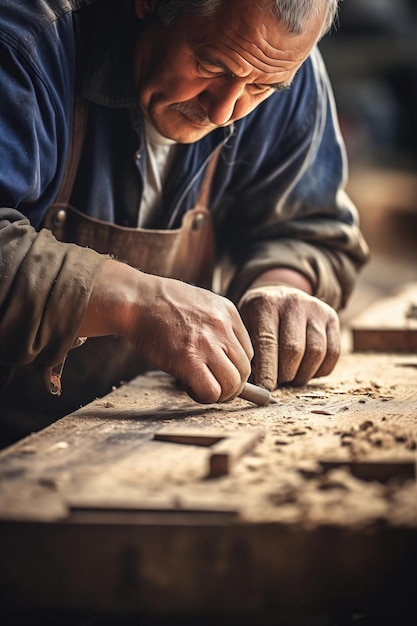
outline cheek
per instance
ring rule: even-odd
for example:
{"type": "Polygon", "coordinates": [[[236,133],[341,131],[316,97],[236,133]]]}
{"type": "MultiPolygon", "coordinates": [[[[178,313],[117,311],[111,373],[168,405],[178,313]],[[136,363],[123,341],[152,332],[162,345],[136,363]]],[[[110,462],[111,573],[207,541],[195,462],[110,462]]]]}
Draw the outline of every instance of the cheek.
{"type": "Polygon", "coordinates": [[[175,76],[171,75],[167,76],[165,83],[167,92],[168,91],[176,96],[183,94],[196,94],[200,92],[199,81],[192,80],[189,76],[178,74],[175,76]]]}
{"type": "Polygon", "coordinates": [[[240,97],[235,106],[233,118],[236,119],[240,119],[244,117],[250,113],[262,102],[268,98],[270,94],[262,95],[262,96],[245,93],[240,97]]]}
{"type": "Polygon", "coordinates": [[[165,73],[157,85],[155,83],[155,93],[157,93],[165,100],[170,103],[176,103],[191,100],[198,97],[204,90],[200,79],[196,79],[179,71],[178,73],[165,73]]]}

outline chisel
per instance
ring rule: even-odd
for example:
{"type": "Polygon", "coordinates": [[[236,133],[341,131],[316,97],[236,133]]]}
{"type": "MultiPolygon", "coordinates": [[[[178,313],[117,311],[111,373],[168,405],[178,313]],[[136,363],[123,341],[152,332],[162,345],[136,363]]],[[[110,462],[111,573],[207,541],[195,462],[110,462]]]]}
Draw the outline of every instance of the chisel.
{"type": "Polygon", "coordinates": [[[246,382],[244,387],[242,391],[239,395],[240,398],[247,400],[257,405],[262,406],[266,406],[271,403],[279,403],[277,399],[272,396],[270,392],[266,389],[248,382],[246,382]]]}

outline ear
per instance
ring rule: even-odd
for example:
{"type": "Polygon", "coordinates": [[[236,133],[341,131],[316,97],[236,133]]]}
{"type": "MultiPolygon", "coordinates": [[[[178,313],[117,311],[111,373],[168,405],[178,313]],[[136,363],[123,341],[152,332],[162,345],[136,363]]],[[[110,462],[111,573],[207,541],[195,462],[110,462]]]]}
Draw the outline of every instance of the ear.
{"type": "Polygon", "coordinates": [[[144,19],[148,13],[153,12],[157,4],[158,0],[135,0],[135,8],[136,16],[140,19],[144,19]]]}

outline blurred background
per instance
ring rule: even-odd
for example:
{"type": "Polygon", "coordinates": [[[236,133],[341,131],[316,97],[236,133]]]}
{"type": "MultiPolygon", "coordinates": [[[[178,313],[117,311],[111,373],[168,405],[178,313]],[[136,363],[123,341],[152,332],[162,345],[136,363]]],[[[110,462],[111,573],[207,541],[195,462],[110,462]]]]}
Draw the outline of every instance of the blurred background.
{"type": "Polygon", "coordinates": [[[409,282],[417,280],[417,0],[343,0],[341,5],[337,24],[320,44],[333,86],[342,131],[347,147],[350,173],[348,191],[359,210],[362,229],[371,248],[372,259],[362,274],[349,305],[340,318],[346,323],[372,301],[409,282]]]}

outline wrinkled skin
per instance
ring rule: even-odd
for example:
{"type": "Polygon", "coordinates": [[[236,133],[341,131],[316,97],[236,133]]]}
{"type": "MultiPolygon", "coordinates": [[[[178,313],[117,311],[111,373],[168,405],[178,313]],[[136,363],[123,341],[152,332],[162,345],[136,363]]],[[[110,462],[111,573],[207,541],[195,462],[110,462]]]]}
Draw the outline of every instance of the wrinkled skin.
{"type": "Polygon", "coordinates": [[[289,34],[284,27],[268,9],[270,1],[254,2],[250,0],[224,0],[213,19],[205,19],[189,13],[179,16],[169,28],[161,24],[154,12],[155,0],[136,0],[135,4],[140,36],[135,61],[135,74],[140,108],[145,116],[161,134],[184,144],[197,141],[219,126],[226,126],[247,115],[273,93],[289,87],[299,68],[306,59],[320,36],[324,20],[324,13],[310,20],[308,29],[301,35],[289,34]]]}
{"type": "Polygon", "coordinates": [[[253,351],[250,338],[237,309],[231,301],[221,296],[177,280],[146,274],[113,260],[105,262],[96,280],[85,318],[79,333],[86,336],[115,334],[127,337],[137,349],[140,356],[156,369],[160,369],[174,376],[194,399],[202,403],[222,402],[231,399],[240,393],[250,374],[253,351]]]}
{"type": "Polygon", "coordinates": [[[167,371],[176,377],[187,390],[190,396],[202,403],[220,402],[231,399],[239,393],[250,374],[253,352],[250,338],[235,306],[227,299],[205,290],[190,286],[180,281],[162,279],[154,281],[155,293],[148,292],[152,299],[148,307],[144,309],[142,301],[139,325],[133,316],[131,327],[131,340],[145,359],[156,367],[167,371]]]}

